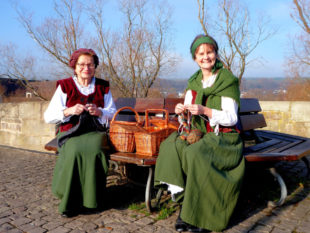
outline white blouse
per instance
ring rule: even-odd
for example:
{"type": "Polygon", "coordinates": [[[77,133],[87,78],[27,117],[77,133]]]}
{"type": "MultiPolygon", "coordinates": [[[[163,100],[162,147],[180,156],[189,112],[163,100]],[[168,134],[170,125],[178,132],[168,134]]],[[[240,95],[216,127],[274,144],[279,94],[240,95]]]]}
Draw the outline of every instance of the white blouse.
{"type": "MultiPolygon", "coordinates": [[[[48,107],[44,113],[44,119],[46,123],[54,123],[56,124],[62,122],[68,122],[71,116],[65,117],[63,111],[67,108],[66,104],[67,98],[67,94],[63,92],[60,85],[59,85],[56,90],[50,102],[48,107]]],[[[98,118],[99,122],[108,126],[108,121],[111,120],[116,110],[115,104],[113,100],[111,92],[109,90],[108,94],[104,95],[104,108],[98,107],[102,112],[102,116],[98,118]]],[[[77,80],[77,76],[74,76],[73,79],[79,91],[84,95],[89,95],[95,92],[95,79],[93,76],[91,83],[85,87],[80,85],[77,80]]]]}
{"type": "MultiPolygon", "coordinates": [[[[232,126],[236,124],[238,120],[238,105],[235,100],[229,97],[221,97],[221,106],[222,110],[220,110],[212,109],[212,118],[209,118],[209,122],[211,127],[215,127],[215,134],[216,132],[217,134],[219,125],[226,126],[232,126]]],[[[202,80],[203,88],[210,87],[214,84],[216,78],[216,74],[213,74],[208,80],[204,82],[202,80]]],[[[185,96],[184,105],[189,104],[191,104],[193,98],[191,90],[188,90],[185,96]]]]}

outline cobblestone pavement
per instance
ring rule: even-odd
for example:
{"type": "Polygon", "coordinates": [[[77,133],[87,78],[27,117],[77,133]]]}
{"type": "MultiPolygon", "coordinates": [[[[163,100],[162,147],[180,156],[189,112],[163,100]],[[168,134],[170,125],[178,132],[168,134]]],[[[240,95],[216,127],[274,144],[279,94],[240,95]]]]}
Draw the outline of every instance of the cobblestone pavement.
{"type": "MultiPolygon", "coordinates": [[[[50,232],[133,232],[161,232],[165,233],[174,232],[174,224],[179,211],[174,212],[171,216],[163,220],[158,220],[159,211],[149,214],[145,211],[127,209],[130,200],[122,197],[128,196],[128,187],[116,187],[111,193],[109,208],[101,212],[85,214],[70,218],[62,218],[57,211],[59,201],[51,194],[51,181],[53,169],[57,157],[49,153],[36,152],[0,146],[0,232],[29,232],[33,233],[50,232]],[[120,196],[115,196],[116,191],[120,196]]],[[[284,232],[301,233],[310,232],[310,189],[309,179],[306,179],[306,169],[302,162],[286,163],[279,166],[280,171],[285,172],[285,180],[288,179],[288,188],[290,195],[286,203],[280,207],[272,208],[267,208],[264,194],[272,194],[271,189],[277,187],[273,184],[267,184],[269,191],[261,188],[254,179],[245,185],[245,193],[242,197],[230,226],[224,233],[245,232],[270,232],[275,233],[284,232]]],[[[266,186],[264,176],[257,180],[264,181],[262,187],[266,186]]],[[[144,195],[142,188],[133,190],[144,195]]],[[[144,203],[143,198],[139,201],[144,203]]]]}

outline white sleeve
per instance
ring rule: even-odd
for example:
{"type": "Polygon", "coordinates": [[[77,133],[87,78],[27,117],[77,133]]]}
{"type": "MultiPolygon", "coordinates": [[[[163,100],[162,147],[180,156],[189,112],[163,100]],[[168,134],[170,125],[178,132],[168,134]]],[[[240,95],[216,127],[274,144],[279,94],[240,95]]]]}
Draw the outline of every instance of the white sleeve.
{"type": "Polygon", "coordinates": [[[192,95],[192,91],[190,90],[188,90],[185,95],[184,101],[184,105],[188,105],[192,103],[193,96],[192,95]]]}
{"type": "Polygon", "coordinates": [[[67,94],[65,94],[62,90],[60,85],[59,85],[54,94],[48,106],[48,107],[44,113],[44,119],[46,123],[56,123],[69,121],[70,117],[65,117],[63,111],[67,108],[66,106],[67,94]]]}
{"type": "Polygon", "coordinates": [[[218,110],[212,109],[212,118],[208,119],[210,120],[210,126],[213,126],[211,127],[218,125],[218,124],[224,126],[232,126],[236,124],[238,120],[238,105],[235,100],[229,97],[221,97],[221,104],[222,110],[218,110]]]}
{"type": "Polygon", "coordinates": [[[114,102],[112,96],[111,92],[109,90],[108,94],[105,94],[104,97],[104,108],[99,107],[99,108],[102,112],[102,116],[99,118],[98,119],[101,124],[105,124],[108,125],[108,121],[111,120],[116,111],[116,107],[114,102]]]}

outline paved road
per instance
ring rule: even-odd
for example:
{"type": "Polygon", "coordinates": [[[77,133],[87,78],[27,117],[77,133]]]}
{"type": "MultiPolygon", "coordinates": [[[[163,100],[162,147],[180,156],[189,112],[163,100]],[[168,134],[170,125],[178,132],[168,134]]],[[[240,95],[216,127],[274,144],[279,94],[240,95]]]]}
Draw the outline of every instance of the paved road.
{"type": "MultiPolygon", "coordinates": [[[[29,232],[33,233],[50,232],[135,232],[161,232],[165,233],[174,232],[174,223],[178,213],[178,210],[168,218],[163,220],[157,220],[159,212],[155,212],[150,215],[144,211],[130,210],[126,207],[131,203],[133,197],[144,196],[143,189],[125,185],[111,185],[109,189],[109,206],[105,211],[80,215],[69,219],[61,217],[57,212],[58,200],[51,194],[51,178],[56,158],[53,154],[36,152],[0,146],[0,232],[29,232]]],[[[274,233],[285,232],[297,233],[310,232],[310,183],[306,176],[305,168],[302,162],[281,164],[278,169],[286,174],[285,178],[288,182],[290,196],[283,206],[275,208],[266,208],[266,196],[275,194],[270,191],[277,186],[270,183],[264,175],[245,181],[245,190],[229,228],[224,232],[228,233],[239,232],[270,232],[274,233]]],[[[136,199],[143,203],[143,198],[136,199]]]]}

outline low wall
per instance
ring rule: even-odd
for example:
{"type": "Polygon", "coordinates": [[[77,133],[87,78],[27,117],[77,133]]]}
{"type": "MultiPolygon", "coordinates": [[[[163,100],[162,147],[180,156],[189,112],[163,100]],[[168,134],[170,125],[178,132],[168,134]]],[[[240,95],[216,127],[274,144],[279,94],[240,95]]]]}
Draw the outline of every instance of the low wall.
{"type": "Polygon", "coordinates": [[[267,126],[263,129],[270,130],[285,133],[306,137],[310,137],[310,102],[306,101],[260,101],[261,108],[266,120],[267,126]]]}
{"type": "Polygon", "coordinates": [[[11,103],[0,103],[0,144],[9,146],[40,151],[44,151],[44,147],[45,143],[52,139],[55,135],[55,128],[53,124],[45,124],[43,117],[44,112],[48,105],[49,102],[41,101],[39,102],[33,102],[11,103]]]}
{"type": "MultiPolygon", "coordinates": [[[[48,105],[48,102],[40,102],[7,103],[0,104],[0,145],[4,145],[40,151],[44,151],[44,145],[54,137],[54,124],[46,124],[43,119],[44,112],[48,105]]],[[[264,129],[302,136],[310,137],[310,102],[294,101],[261,101],[260,104],[268,126],[264,128],[264,129]]]]}

